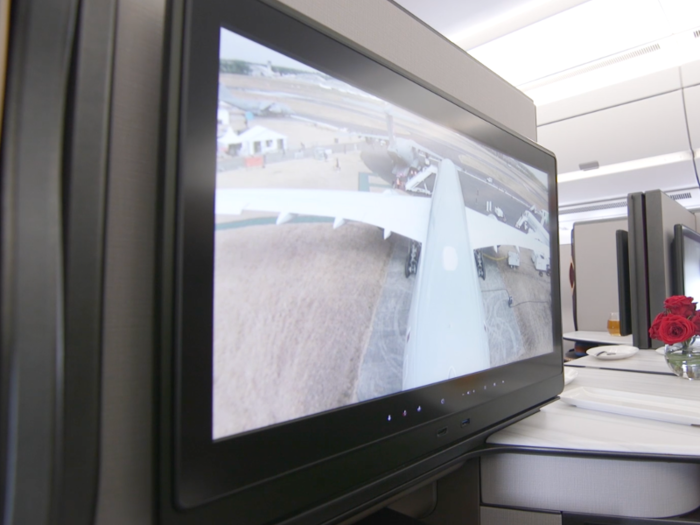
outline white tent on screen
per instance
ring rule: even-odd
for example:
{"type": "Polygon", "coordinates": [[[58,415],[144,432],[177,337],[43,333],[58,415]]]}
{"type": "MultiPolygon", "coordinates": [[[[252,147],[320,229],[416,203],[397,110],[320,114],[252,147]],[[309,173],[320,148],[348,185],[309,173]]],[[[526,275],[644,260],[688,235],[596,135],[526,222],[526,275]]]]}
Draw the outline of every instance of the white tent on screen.
{"type": "Polygon", "coordinates": [[[259,155],[269,152],[278,151],[283,151],[287,149],[287,136],[261,126],[255,126],[247,130],[237,133],[229,128],[226,133],[217,140],[220,148],[229,153],[245,157],[259,155]]]}

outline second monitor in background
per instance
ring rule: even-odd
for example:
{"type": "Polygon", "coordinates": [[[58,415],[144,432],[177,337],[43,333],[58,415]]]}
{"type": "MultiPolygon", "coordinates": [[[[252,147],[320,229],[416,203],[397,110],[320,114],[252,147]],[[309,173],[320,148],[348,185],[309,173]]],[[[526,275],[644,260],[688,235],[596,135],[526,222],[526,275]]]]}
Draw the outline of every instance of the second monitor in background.
{"type": "Polygon", "coordinates": [[[630,290],[630,275],[628,241],[628,232],[624,230],[616,230],[616,237],[617,273],[618,297],[618,305],[620,328],[620,335],[628,335],[632,333],[632,320],[630,290]]]}
{"type": "Polygon", "coordinates": [[[700,299],[700,234],[688,227],[681,224],[674,225],[673,256],[673,293],[676,295],[685,295],[700,299]]]}

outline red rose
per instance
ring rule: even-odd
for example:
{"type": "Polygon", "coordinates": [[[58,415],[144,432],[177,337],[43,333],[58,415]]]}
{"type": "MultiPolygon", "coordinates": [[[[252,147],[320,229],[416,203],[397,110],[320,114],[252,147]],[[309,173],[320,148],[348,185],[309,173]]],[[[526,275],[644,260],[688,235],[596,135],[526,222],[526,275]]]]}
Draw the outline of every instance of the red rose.
{"type": "Polygon", "coordinates": [[[658,330],[662,320],[666,315],[665,313],[661,313],[656,316],[649,329],[649,336],[653,339],[661,340],[658,330]]]}
{"type": "Polygon", "coordinates": [[[679,315],[670,314],[663,317],[658,327],[658,331],[659,339],[666,344],[673,344],[682,342],[693,336],[695,332],[695,325],[688,319],[679,315]]]}
{"type": "Polygon", "coordinates": [[[700,312],[696,312],[694,316],[690,319],[693,324],[695,328],[694,336],[695,335],[700,335],[700,312]]]}
{"type": "Polygon", "coordinates": [[[694,303],[692,297],[682,296],[671,296],[664,301],[664,308],[667,309],[670,314],[678,315],[687,318],[693,315],[696,311],[696,303],[694,303]]]}

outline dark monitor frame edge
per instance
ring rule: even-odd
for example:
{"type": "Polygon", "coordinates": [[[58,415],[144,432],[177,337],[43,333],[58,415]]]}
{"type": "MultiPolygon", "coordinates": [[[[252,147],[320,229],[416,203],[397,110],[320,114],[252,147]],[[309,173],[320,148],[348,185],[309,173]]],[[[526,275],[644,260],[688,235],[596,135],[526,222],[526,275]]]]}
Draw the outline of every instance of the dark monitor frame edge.
{"type": "MultiPolygon", "coordinates": [[[[445,449],[411,463],[391,473],[299,513],[282,519],[279,524],[290,525],[337,524],[358,515],[367,515],[386,506],[400,496],[409,493],[417,487],[440,478],[458,468],[466,461],[491,452],[494,446],[487,445],[486,440],[490,435],[537,413],[544,407],[560,398],[556,396],[529,408],[445,449]]],[[[160,475],[159,496],[160,523],[166,525],[197,525],[204,520],[208,523],[229,523],[235,511],[229,501],[224,498],[207,504],[199,508],[184,512],[172,504],[171,497],[174,491],[172,465],[169,461],[163,461],[171,456],[172,450],[168,446],[161,448],[161,458],[158,471],[160,475]]],[[[557,381],[556,377],[549,381],[557,381]]]]}
{"type": "MultiPolygon", "coordinates": [[[[169,94],[164,100],[164,110],[169,118],[165,136],[163,161],[165,174],[163,182],[165,196],[160,204],[164,214],[162,242],[162,259],[158,270],[166,270],[160,274],[162,278],[160,287],[163,300],[161,307],[161,323],[162,349],[168,349],[172,343],[172,332],[171,303],[174,281],[178,278],[174,270],[173,250],[177,242],[173,224],[177,212],[174,206],[175,181],[166,175],[177,170],[177,160],[173,153],[177,146],[178,139],[177,135],[180,122],[176,107],[180,93],[179,78],[181,65],[180,61],[182,41],[178,38],[184,26],[184,0],[170,4],[168,29],[170,36],[169,46],[171,51],[167,68],[165,87],[169,94]]],[[[165,429],[172,428],[174,404],[171,395],[179,396],[181,392],[174,392],[170,377],[166,374],[160,376],[162,391],[161,433],[165,429]]],[[[174,459],[178,438],[173,442],[161,434],[161,446],[167,440],[168,446],[164,447],[165,456],[161,456],[161,463],[168,463],[174,459]]],[[[171,370],[175,364],[167,351],[161,351],[162,370],[171,370]]],[[[553,238],[557,233],[557,227],[552,227],[553,238]]],[[[494,127],[501,128],[497,123],[491,123],[494,127]]],[[[549,388],[557,393],[561,389],[549,388]]],[[[424,87],[425,82],[418,82],[424,87]]],[[[523,137],[517,137],[527,142],[523,137]]],[[[170,490],[176,490],[173,485],[170,490]]],[[[171,470],[170,475],[176,474],[171,470]]]]}
{"type": "Polygon", "coordinates": [[[630,295],[630,290],[631,282],[630,280],[628,232],[624,230],[616,230],[616,258],[617,270],[618,292],[618,304],[620,327],[620,335],[624,336],[632,334],[632,311],[630,295]]]}
{"type": "Polygon", "coordinates": [[[673,295],[685,295],[684,286],[684,277],[683,258],[684,246],[682,224],[674,224],[674,234],[671,246],[671,252],[673,257],[672,264],[672,277],[673,295]]]}
{"type": "Polygon", "coordinates": [[[647,242],[646,200],[644,192],[629,193],[627,198],[628,220],[628,239],[630,282],[630,297],[632,308],[632,326],[633,344],[641,349],[647,349],[651,347],[651,340],[648,334],[650,324],[649,309],[647,242]]]}

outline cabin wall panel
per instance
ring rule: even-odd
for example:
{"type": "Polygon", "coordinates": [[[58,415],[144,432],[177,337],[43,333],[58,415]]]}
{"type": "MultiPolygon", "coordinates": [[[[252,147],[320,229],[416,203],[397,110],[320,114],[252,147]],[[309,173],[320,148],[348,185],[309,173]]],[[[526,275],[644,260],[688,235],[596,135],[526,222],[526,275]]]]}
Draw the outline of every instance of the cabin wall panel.
{"type": "Polygon", "coordinates": [[[104,329],[103,334],[100,468],[95,525],[152,525],[155,503],[153,461],[153,411],[154,312],[158,162],[159,140],[160,77],[162,60],[165,0],[120,0],[117,11],[109,169],[104,284],[104,329]]]}
{"type": "Polygon", "coordinates": [[[680,89],[681,85],[679,71],[677,67],[631,80],[585,93],[559,101],[554,102],[537,107],[537,115],[538,127],[554,122],[613,107],[680,89]]]}
{"type": "Polygon", "coordinates": [[[684,89],[685,105],[690,141],[693,150],[700,148],[700,85],[695,86],[684,89]]]}
{"type": "Polygon", "coordinates": [[[618,294],[616,240],[615,235],[617,230],[628,230],[627,218],[625,218],[574,224],[574,259],[576,278],[576,313],[578,330],[587,331],[607,331],[607,321],[611,312],[618,312],[618,294]]]}
{"type": "Polygon", "coordinates": [[[537,106],[537,122],[539,126],[597,111],[637,101],[684,88],[700,85],[700,60],[683,65],[656,72],[637,78],[543,105],[537,106]]]}
{"type": "Polygon", "coordinates": [[[596,161],[602,166],[681,151],[688,149],[688,145],[682,97],[680,91],[669,93],[566,120],[538,127],[539,143],[557,155],[559,173],[579,171],[581,163],[596,161]]]}
{"type": "Polygon", "coordinates": [[[665,191],[670,191],[698,187],[691,160],[684,161],[653,167],[559,183],[558,187],[559,205],[564,206],[601,200],[620,199],[625,199],[629,193],[644,192],[661,188],[665,191]]]}
{"type": "Polygon", "coordinates": [[[686,87],[700,84],[700,61],[695,61],[681,66],[681,74],[683,81],[683,86],[686,87]]]}

